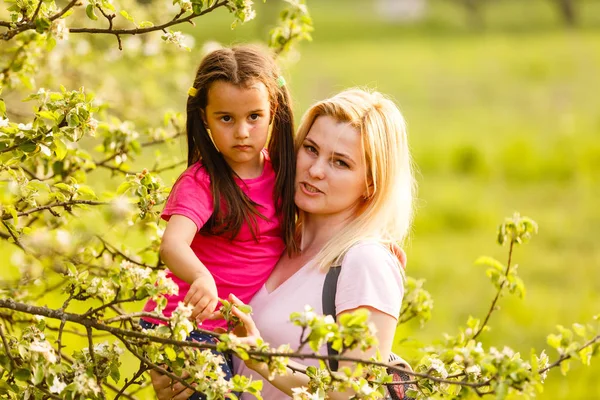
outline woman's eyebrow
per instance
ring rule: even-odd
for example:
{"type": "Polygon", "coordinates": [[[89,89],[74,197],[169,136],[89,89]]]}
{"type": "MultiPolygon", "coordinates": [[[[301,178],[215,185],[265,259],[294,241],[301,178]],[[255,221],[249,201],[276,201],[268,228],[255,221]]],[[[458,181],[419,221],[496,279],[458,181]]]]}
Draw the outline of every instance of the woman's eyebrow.
{"type": "Polygon", "coordinates": [[[319,147],[318,144],[308,137],[305,137],[305,141],[309,142],[309,144],[310,144],[317,148],[319,147]]]}
{"type": "MultiPolygon", "coordinates": [[[[336,157],[338,158],[342,158],[352,163],[352,164],[356,164],[354,160],[348,154],[337,152],[333,152],[331,156],[332,159],[336,157]]],[[[306,137],[305,140],[309,144],[315,147],[315,148],[319,148],[318,144],[308,137],[306,137]]]]}

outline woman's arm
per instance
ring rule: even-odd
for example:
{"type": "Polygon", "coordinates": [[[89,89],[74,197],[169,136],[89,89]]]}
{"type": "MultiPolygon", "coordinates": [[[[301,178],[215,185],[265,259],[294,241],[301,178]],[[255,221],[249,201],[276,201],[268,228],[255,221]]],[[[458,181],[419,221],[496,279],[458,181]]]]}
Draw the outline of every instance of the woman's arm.
{"type": "MultiPolygon", "coordinates": [[[[383,360],[387,360],[391,351],[392,344],[395,332],[397,320],[393,317],[376,309],[369,307],[361,307],[354,309],[344,311],[338,315],[342,315],[363,308],[370,311],[369,322],[373,324],[376,330],[375,335],[379,344],[377,348],[373,348],[364,352],[359,349],[346,352],[343,356],[367,360],[374,356],[378,350],[383,360]]],[[[254,370],[260,374],[274,386],[291,397],[292,395],[292,389],[308,385],[309,379],[305,374],[293,371],[298,370],[302,371],[306,369],[306,365],[290,360],[288,364],[288,375],[276,375],[273,380],[268,380],[269,372],[265,363],[247,362],[248,367],[254,370]]],[[[253,343],[261,335],[250,316],[234,308],[234,312],[244,324],[247,334],[247,341],[253,343]]],[[[351,398],[353,393],[348,391],[343,393],[337,392],[328,394],[328,398],[334,400],[343,400],[351,398]]],[[[345,367],[354,368],[354,363],[342,361],[338,364],[340,368],[345,367]]],[[[240,300],[234,299],[232,300],[237,303],[240,300]]]]}
{"type": "Polygon", "coordinates": [[[190,246],[197,232],[197,226],[190,218],[180,215],[172,215],[167,224],[160,246],[160,257],[172,272],[178,277],[191,285],[189,290],[185,297],[184,302],[193,306],[192,318],[202,320],[209,316],[216,308],[218,301],[218,296],[215,282],[211,274],[195,254],[190,246]]]}

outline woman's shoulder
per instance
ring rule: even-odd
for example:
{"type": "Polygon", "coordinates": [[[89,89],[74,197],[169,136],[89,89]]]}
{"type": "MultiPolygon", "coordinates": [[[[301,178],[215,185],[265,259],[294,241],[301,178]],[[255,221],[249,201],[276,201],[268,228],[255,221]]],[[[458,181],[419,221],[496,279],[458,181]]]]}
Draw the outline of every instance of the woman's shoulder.
{"type": "Polygon", "coordinates": [[[350,247],[344,256],[342,263],[349,262],[356,260],[373,261],[381,261],[383,260],[393,262],[397,262],[397,260],[387,245],[375,239],[366,239],[359,242],[350,247]]]}

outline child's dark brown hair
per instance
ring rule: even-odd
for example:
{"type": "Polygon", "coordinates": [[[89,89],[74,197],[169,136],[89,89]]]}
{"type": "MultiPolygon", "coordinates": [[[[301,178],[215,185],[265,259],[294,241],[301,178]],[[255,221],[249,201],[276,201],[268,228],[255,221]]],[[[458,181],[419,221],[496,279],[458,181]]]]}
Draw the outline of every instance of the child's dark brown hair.
{"type": "Polygon", "coordinates": [[[213,214],[201,230],[204,234],[225,234],[234,237],[238,234],[244,221],[248,223],[252,233],[256,239],[256,218],[263,218],[255,203],[241,190],[234,180],[235,173],[212,143],[200,113],[207,107],[209,87],[216,81],[222,81],[241,87],[246,87],[258,81],[262,82],[267,88],[271,107],[272,129],[267,147],[276,176],[274,200],[282,219],[283,240],[289,253],[297,250],[294,234],[295,216],[294,193],[295,169],[294,134],[294,122],[289,93],[285,85],[280,85],[280,71],[272,55],[260,47],[246,45],[220,49],[212,52],[203,59],[197,71],[193,86],[197,92],[187,98],[187,123],[188,167],[201,160],[203,165],[210,177],[214,208],[213,214]]]}

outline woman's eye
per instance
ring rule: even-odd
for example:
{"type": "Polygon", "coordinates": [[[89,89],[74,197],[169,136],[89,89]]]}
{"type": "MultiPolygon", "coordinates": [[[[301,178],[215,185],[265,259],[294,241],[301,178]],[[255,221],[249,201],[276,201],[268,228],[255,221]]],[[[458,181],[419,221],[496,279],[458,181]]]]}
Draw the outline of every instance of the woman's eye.
{"type": "Polygon", "coordinates": [[[307,152],[314,154],[318,153],[317,152],[316,148],[314,146],[308,145],[304,145],[304,149],[305,148],[307,152]]]}
{"type": "Polygon", "coordinates": [[[349,168],[349,165],[345,162],[341,160],[334,160],[333,162],[336,167],[347,168],[349,168]]]}
{"type": "Polygon", "coordinates": [[[233,119],[231,117],[226,115],[227,116],[222,116],[221,119],[221,121],[225,122],[229,122],[233,119]]]}
{"type": "Polygon", "coordinates": [[[249,117],[250,120],[253,121],[257,121],[260,117],[260,115],[258,114],[251,114],[249,117]]]}

